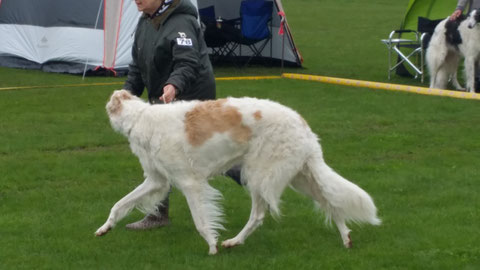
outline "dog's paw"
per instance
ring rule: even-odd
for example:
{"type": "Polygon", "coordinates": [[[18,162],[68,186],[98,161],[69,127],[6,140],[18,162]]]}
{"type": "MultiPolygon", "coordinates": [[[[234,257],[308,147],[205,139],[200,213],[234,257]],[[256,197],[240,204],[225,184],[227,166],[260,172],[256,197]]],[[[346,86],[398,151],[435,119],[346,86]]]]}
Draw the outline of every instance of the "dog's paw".
{"type": "Polygon", "coordinates": [[[98,229],[95,233],[95,236],[102,236],[109,232],[110,231],[112,227],[108,225],[104,225],[98,229]]]}
{"type": "Polygon", "coordinates": [[[222,247],[227,248],[229,248],[242,244],[242,243],[238,241],[234,238],[232,239],[226,240],[222,242],[222,247]]]}
{"type": "Polygon", "coordinates": [[[209,249],[209,255],[213,255],[217,254],[218,250],[217,246],[216,245],[214,246],[210,246],[209,249]]]}
{"type": "Polygon", "coordinates": [[[465,88],[465,91],[468,93],[474,93],[475,92],[475,88],[472,86],[467,85],[465,88]]]}
{"type": "Polygon", "coordinates": [[[353,243],[351,239],[350,234],[348,234],[348,239],[344,242],[344,246],[347,248],[351,248],[353,247],[353,243]]]}

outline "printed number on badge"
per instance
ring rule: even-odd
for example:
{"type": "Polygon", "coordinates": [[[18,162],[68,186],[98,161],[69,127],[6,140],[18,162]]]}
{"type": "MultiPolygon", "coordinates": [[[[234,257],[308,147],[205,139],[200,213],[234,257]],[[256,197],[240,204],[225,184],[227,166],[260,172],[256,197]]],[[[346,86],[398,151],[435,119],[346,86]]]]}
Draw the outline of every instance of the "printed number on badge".
{"type": "Polygon", "coordinates": [[[187,38],[177,38],[177,44],[181,46],[192,46],[193,44],[191,39],[187,38]]]}

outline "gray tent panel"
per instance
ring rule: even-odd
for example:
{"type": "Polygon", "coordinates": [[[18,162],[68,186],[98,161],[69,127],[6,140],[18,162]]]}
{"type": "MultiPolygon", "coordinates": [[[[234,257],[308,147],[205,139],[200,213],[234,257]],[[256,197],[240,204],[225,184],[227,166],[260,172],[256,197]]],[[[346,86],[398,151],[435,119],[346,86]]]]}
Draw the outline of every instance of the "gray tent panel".
{"type": "MultiPolygon", "coordinates": [[[[71,27],[94,28],[100,3],[100,0],[81,0],[76,1],[52,0],[1,0],[0,17],[0,24],[34,25],[44,27],[71,27]]],[[[101,17],[98,23],[97,29],[103,29],[103,18],[101,17]]]]}

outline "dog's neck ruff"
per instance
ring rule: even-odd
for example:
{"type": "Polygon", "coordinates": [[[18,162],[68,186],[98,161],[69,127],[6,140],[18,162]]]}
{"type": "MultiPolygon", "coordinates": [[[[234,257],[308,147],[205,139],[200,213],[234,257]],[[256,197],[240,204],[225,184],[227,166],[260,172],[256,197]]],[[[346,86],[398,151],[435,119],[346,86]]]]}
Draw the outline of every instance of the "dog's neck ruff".
{"type": "Polygon", "coordinates": [[[149,106],[146,104],[140,108],[136,109],[135,106],[130,106],[134,104],[127,104],[131,102],[137,102],[135,101],[127,101],[123,103],[123,109],[121,113],[113,118],[112,119],[112,124],[115,130],[116,130],[128,138],[129,138],[131,133],[139,121],[138,120],[145,111],[149,106]],[[124,117],[127,116],[129,117],[124,117]]]}
{"type": "MultiPolygon", "coordinates": [[[[133,129],[139,121],[135,121],[129,126],[131,127],[127,128],[126,133],[127,138],[131,136],[130,135],[133,129]]],[[[136,113],[136,116],[139,117],[141,116],[148,107],[145,107],[143,108],[136,113]]]]}

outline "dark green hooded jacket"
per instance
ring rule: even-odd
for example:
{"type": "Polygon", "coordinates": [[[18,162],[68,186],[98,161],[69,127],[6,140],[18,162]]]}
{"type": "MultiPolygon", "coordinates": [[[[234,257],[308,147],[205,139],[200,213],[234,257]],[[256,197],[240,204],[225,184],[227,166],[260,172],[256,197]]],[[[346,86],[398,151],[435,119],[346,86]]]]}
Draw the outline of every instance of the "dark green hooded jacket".
{"type": "Polygon", "coordinates": [[[196,9],[189,0],[164,0],[170,4],[167,10],[152,19],[144,13],[139,20],[132,49],[132,61],[129,67],[128,77],[124,85],[124,89],[130,90],[134,95],[141,96],[146,86],[149,100],[152,104],[158,102],[158,98],[163,95],[163,87],[167,84],[173,84],[177,90],[176,99],[185,100],[201,99],[199,100],[215,99],[216,95],[214,76],[207,49],[197,18],[198,14],[196,9]]]}

